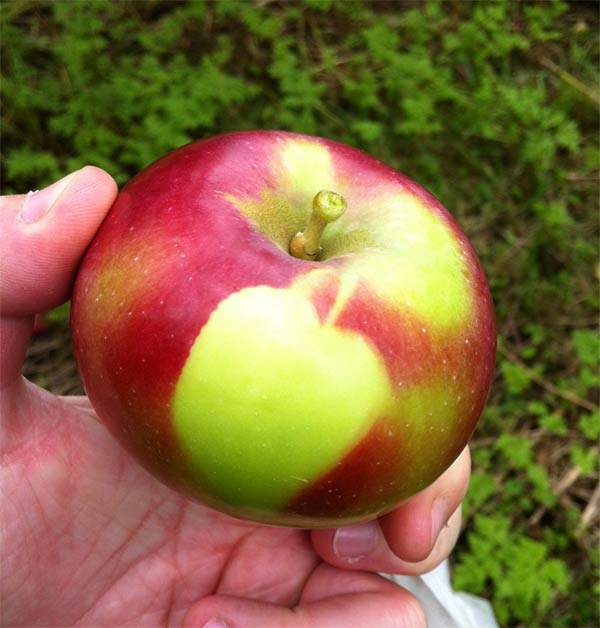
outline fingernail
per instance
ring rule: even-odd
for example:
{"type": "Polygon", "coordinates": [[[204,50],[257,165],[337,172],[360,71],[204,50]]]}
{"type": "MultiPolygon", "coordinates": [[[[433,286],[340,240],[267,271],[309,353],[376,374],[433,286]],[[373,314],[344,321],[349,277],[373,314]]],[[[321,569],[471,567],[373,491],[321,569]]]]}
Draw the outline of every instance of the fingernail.
{"type": "Polygon", "coordinates": [[[25,200],[20,212],[17,216],[17,219],[28,224],[34,223],[44,217],[51,209],[61,194],[79,171],[76,171],[66,176],[58,181],[39,191],[30,192],[26,195],[25,200]]]}
{"type": "Polygon", "coordinates": [[[446,500],[441,497],[437,497],[432,506],[431,533],[431,544],[434,545],[437,538],[441,531],[446,525],[448,517],[446,500]]]}
{"type": "Polygon", "coordinates": [[[229,628],[227,624],[222,620],[218,618],[211,618],[204,624],[203,628],[229,628]]]}
{"type": "Polygon", "coordinates": [[[364,557],[371,553],[376,547],[379,535],[378,524],[374,521],[340,528],[335,532],[333,543],[333,549],[336,556],[347,561],[354,561],[364,557]]]}

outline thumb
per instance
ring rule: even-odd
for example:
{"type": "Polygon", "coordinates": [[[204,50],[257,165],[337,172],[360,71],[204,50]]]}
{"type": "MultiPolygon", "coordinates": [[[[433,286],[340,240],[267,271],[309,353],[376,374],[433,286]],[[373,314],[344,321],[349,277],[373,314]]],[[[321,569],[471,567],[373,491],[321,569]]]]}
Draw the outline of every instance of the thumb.
{"type": "Polygon", "coordinates": [[[88,166],[71,174],[41,191],[29,194],[0,197],[0,258],[3,262],[0,277],[0,334],[3,339],[0,356],[0,387],[3,388],[19,376],[30,334],[34,314],[56,307],[69,298],[73,279],[78,263],[111,206],[117,193],[116,183],[109,175],[99,168],[88,166]]]}
{"type": "Polygon", "coordinates": [[[0,257],[3,261],[3,268],[0,280],[0,308],[3,316],[27,316],[55,307],[68,299],[75,270],[80,259],[109,209],[116,195],[116,184],[110,176],[99,168],[88,166],[71,174],[41,191],[24,195],[9,196],[0,198],[0,257]]]}

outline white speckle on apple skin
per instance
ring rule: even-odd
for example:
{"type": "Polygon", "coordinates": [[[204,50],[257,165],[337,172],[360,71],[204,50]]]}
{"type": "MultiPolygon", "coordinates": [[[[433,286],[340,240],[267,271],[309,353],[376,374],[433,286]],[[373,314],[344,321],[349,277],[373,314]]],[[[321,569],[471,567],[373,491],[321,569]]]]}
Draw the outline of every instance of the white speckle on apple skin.
{"type": "Polygon", "coordinates": [[[295,476],[289,476],[293,479],[301,482],[304,483],[308,484],[309,482],[310,481],[306,479],[301,477],[295,476]]]}

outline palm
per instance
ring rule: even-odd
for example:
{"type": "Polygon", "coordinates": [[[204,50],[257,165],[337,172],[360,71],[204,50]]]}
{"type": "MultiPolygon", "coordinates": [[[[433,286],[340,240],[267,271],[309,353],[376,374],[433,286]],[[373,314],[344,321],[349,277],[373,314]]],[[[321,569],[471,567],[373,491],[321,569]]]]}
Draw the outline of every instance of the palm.
{"type": "Polygon", "coordinates": [[[9,550],[4,572],[11,575],[14,586],[8,591],[7,602],[12,611],[8,623],[70,625],[78,621],[86,625],[180,625],[187,610],[199,598],[219,592],[268,601],[288,606],[298,603],[307,580],[320,561],[303,531],[256,526],[239,522],[191,502],[158,483],[124,453],[94,417],[86,398],[55,398],[37,389],[25,393],[30,401],[19,404],[18,424],[32,427],[12,436],[13,443],[7,455],[4,508],[6,521],[20,523],[9,527],[5,544],[9,550]]]}

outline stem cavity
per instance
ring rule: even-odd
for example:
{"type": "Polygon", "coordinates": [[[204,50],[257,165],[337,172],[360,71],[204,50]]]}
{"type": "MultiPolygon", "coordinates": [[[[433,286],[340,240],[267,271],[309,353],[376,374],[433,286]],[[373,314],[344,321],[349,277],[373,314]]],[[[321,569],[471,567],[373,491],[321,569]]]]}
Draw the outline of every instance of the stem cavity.
{"type": "Polygon", "coordinates": [[[346,211],[347,204],[344,198],[338,193],[326,190],[322,190],[315,195],[312,205],[312,211],[307,225],[304,231],[298,233],[291,239],[289,250],[291,255],[299,259],[314,261],[322,249],[320,243],[322,235],[327,224],[336,220],[346,211]]]}

